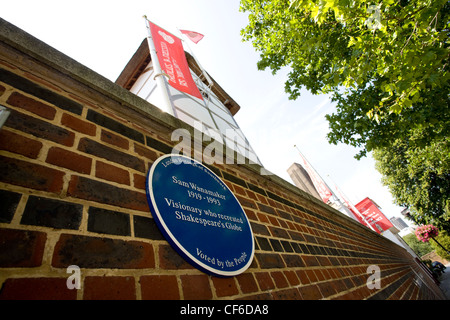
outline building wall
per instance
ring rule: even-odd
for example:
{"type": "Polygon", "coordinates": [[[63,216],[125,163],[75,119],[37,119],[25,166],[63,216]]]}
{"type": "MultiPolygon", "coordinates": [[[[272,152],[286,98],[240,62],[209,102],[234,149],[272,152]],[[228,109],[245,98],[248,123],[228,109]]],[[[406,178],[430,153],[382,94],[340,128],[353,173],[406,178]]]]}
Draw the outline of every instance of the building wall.
{"type": "Polygon", "coordinates": [[[235,193],[250,220],[255,237],[255,257],[249,269],[237,277],[219,278],[206,275],[188,264],[173,250],[157,229],[148,207],[145,192],[146,173],[157,158],[170,152],[179,141],[171,141],[171,132],[180,126],[194,132],[186,124],[161,112],[153,106],[0,19],[0,103],[12,111],[0,134],[0,261],[0,299],[310,299],[443,299],[442,292],[405,250],[336,211],[277,177],[260,175],[257,167],[248,165],[215,165],[209,166],[235,193]],[[80,267],[81,283],[80,290],[67,288],[68,267],[73,265],[80,267]],[[374,264],[381,270],[381,289],[369,289],[366,283],[370,275],[366,270],[374,264]]]}

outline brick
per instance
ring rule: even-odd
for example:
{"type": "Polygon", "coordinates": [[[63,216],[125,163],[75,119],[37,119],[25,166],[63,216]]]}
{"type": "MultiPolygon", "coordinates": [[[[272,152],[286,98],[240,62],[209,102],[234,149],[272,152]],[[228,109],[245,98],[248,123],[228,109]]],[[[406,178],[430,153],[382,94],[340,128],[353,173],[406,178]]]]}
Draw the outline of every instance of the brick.
{"type": "MultiPolygon", "coordinates": [[[[256,195],[253,191],[247,190],[246,191],[247,196],[253,200],[257,201],[258,199],[256,195]]],[[[249,182],[248,185],[250,185],[249,182]]]]}
{"type": "Polygon", "coordinates": [[[309,267],[314,266],[319,266],[319,263],[317,259],[313,256],[303,255],[302,258],[304,262],[305,265],[309,267]]]}
{"type": "Polygon", "coordinates": [[[77,230],[81,224],[82,214],[82,205],[72,203],[63,201],[57,200],[34,196],[30,196],[27,203],[21,220],[21,224],[48,227],[59,229],[68,229],[77,230]]]}
{"type": "Polygon", "coordinates": [[[145,300],[180,300],[180,295],[178,287],[178,282],[176,276],[172,275],[151,275],[147,276],[141,276],[140,280],[142,299],[145,300]]]}
{"type": "Polygon", "coordinates": [[[245,196],[246,196],[246,192],[245,192],[244,188],[241,187],[237,185],[234,185],[234,187],[235,193],[245,196]]]}
{"type": "Polygon", "coordinates": [[[101,161],[96,161],[96,166],[95,177],[115,182],[126,185],[130,185],[130,179],[128,171],[125,170],[117,167],[110,164],[105,163],[101,161]]]}
{"type": "Polygon", "coordinates": [[[284,266],[283,260],[281,258],[279,254],[269,253],[256,253],[255,256],[258,261],[260,266],[262,269],[275,268],[283,268],[284,266]]]}
{"type": "Polygon", "coordinates": [[[237,288],[236,283],[233,277],[225,278],[211,277],[214,286],[217,297],[223,297],[237,295],[239,292],[237,288]]]}
{"type": "Polygon", "coordinates": [[[304,242],[305,240],[305,239],[299,232],[295,231],[288,230],[289,235],[293,240],[300,241],[304,242]]]}
{"type": "Polygon", "coordinates": [[[272,297],[273,295],[274,300],[284,300],[282,301],[289,300],[300,300],[301,298],[301,296],[297,288],[292,288],[283,290],[280,291],[272,292],[272,297]]]}
{"type": "Polygon", "coordinates": [[[317,276],[317,274],[313,271],[315,270],[307,270],[305,271],[310,281],[311,282],[313,283],[318,281],[317,276]]]}
{"type": "Polygon", "coordinates": [[[73,176],[69,184],[67,195],[73,197],[110,205],[136,210],[147,212],[150,212],[148,205],[146,195],[143,193],[117,187],[102,182],[79,176],[73,176]]]}
{"type": "Polygon", "coordinates": [[[229,181],[239,185],[245,188],[248,188],[247,184],[244,180],[239,178],[224,171],[223,170],[223,174],[222,172],[224,179],[225,179],[229,181]]]}
{"type": "Polygon", "coordinates": [[[279,216],[287,220],[291,220],[292,222],[292,215],[282,210],[278,210],[278,212],[279,216]]]}
{"type": "Polygon", "coordinates": [[[39,138],[52,141],[56,143],[61,144],[67,146],[73,146],[75,136],[74,133],[63,128],[54,125],[42,120],[26,115],[15,110],[11,109],[11,113],[6,122],[5,121],[5,126],[8,127],[25,132],[39,138]]]}
{"type": "Polygon", "coordinates": [[[180,275],[182,289],[184,296],[184,300],[202,300],[211,299],[212,297],[211,286],[210,288],[208,277],[207,275],[180,275]]]}
{"type": "Polygon", "coordinates": [[[91,121],[114,132],[122,135],[143,144],[144,142],[144,135],[141,133],[119,122],[97,112],[90,109],[87,114],[87,120],[91,121]]]}
{"type": "Polygon", "coordinates": [[[282,229],[277,227],[269,226],[269,229],[273,236],[279,238],[290,239],[289,235],[286,230],[282,229]]]}
{"type": "Polygon", "coordinates": [[[258,291],[258,287],[255,279],[252,273],[244,273],[237,276],[236,277],[237,280],[239,284],[241,291],[245,294],[258,291]]]}
{"type": "Polygon", "coordinates": [[[241,196],[237,195],[235,195],[241,205],[241,206],[250,208],[251,209],[257,209],[256,203],[252,200],[250,200],[241,196]]]}
{"type": "Polygon", "coordinates": [[[289,284],[284,275],[281,271],[276,271],[278,272],[271,272],[271,276],[274,281],[277,288],[284,288],[288,286],[289,286],[289,284]]]}
{"type": "Polygon", "coordinates": [[[0,150],[3,150],[22,155],[35,160],[38,156],[43,144],[40,142],[6,130],[0,130],[0,150]]]}
{"type": "Polygon", "coordinates": [[[280,225],[279,221],[276,217],[268,216],[268,218],[270,222],[271,225],[279,227],[280,225]]]}
{"type": "Polygon", "coordinates": [[[42,262],[43,253],[46,240],[46,234],[38,231],[30,231],[7,229],[0,229],[0,267],[4,268],[21,267],[39,267],[42,262]]]}
{"type": "Polygon", "coordinates": [[[263,212],[273,215],[277,215],[275,211],[272,207],[261,203],[257,203],[259,210],[261,210],[263,212]]]}
{"type": "Polygon", "coordinates": [[[258,218],[259,221],[263,223],[270,223],[270,222],[267,215],[259,212],[256,213],[256,214],[258,218]]]}
{"type": "Polygon", "coordinates": [[[29,188],[32,189],[45,191],[59,194],[63,186],[63,182],[64,172],[63,172],[36,164],[20,160],[0,156],[0,181],[29,188]]]}
{"type": "Polygon", "coordinates": [[[284,240],[280,241],[282,245],[285,252],[293,252],[294,250],[291,245],[288,241],[282,241],[284,240]]]}
{"type": "Polygon", "coordinates": [[[317,285],[323,297],[326,298],[337,293],[338,292],[334,286],[333,283],[327,282],[320,282],[322,283],[318,283],[317,285]]]}
{"type": "Polygon", "coordinates": [[[155,161],[158,157],[157,153],[155,152],[154,151],[135,143],[135,145],[134,149],[136,153],[140,155],[145,157],[150,160],[155,161]]]}
{"type": "Polygon", "coordinates": [[[302,285],[303,284],[308,284],[312,282],[309,279],[305,270],[297,270],[296,273],[302,285]]]}
{"type": "Polygon", "coordinates": [[[304,267],[305,265],[303,261],[300,257],[299,255],[295,254],[296,255],[288,254],[283,254],[282,256],[284,261],[285,261],[287,267],[292,268],[300,267],[304,267]]]}
{"type": "Polygon", "coordinates": [[[12,220],[19,202],[22,196],[21,194],[9,191],[4,190],[0,190],[0,202],[2,207],[0,211],[0,223],[10,223],[12,220]]]}
{"type": "Polygon", "coordinates": [[[331,262],[330,261],[327,257],[319,256],[316,257],[316,258],[318,261],[320,266],[324,267],[328,266],[332,266],[331,262]]]}
{"type": "Polygon", "coordinates": [[[88,213],[89,213],[88,220],[88,231],[107,234],[128,236],[131,234],[130,227],[130,219],[129,215],[124,213],[120,212],[113,211],[100,208],[90,207],[88,213]]]}
{"type": "Polygon", "coordinates": [[[57,147],[51,147],[48,152],[46,162],[54,165],[75,171],[79,173],[90,174],[91,170],[92,159],[88,157],[57,147]]]}
{"type": "Polygon", "coordinates": [[[159,254],[160,268],[166,270],[192,269],[195,268],[191,265],[182,257],[169,245],[159,245],[159,254]]]}
{"type": "Polygon", "coordinates": [[[292,242],[290,243],[295,253],[303,253],[302,249],[301,248],[299,243],[295,242],[292,242]]]}
{"type": "Polygon", "coordinates": [[[116,146],[127,150],[129,149],[129,142],[128,140],[113,133],[102,129],[101,134],[101,139],[102,141],[116,146]]]}
{"type": "Polygon", "coordinates": [[[72,290],[68,289],[66,284],[67,278],[29,278],[7,279],[3,285],[2,289],[0,292],[0,300],[76,300],[77,296],[77,290],[72,290]]]}
{"type": "Polygon", "coordinates": [[[39,116],[49,120],[53,120],[55,116],[56,112],[55,108],[48,105],[26,96],[16,92],[15,92],[10,95],[7,101],[8,104],[18,107],[31,112],[39,116]]]}
{"type": "Polygon", "coordinates": [[[82,138],[79,143],[78,150],[82,151],[89,154],[112,161],[130,168],[143,172],[145,172],[145,162],[133,156],[104,145],[90,139],[86,138],[82,138]]]}
{"type": "Polygon", "coordinates": [[[263,189],[251,183],[247,182],[248,187],[253,191],[258,193],[264,196],[267,196],[266,191],[263,189]]]}
{"type": "Polygon", "coordinates": [[[84,281],[84,289],[83,300],[135,300],[136,298],[135,282],[134,277],[129,277],[107,276],[102,277],[98,276],[87,276],[84,281]]]}
{"type": "Polygon", "coordinates": [[[268,239],[266,238],[256,236],[255,238],[256,238],[258,244],[260,249],[266,251],[272,251],[272,247],[271,247],[268,239]]]}
{"type": "Polygon", "coordinates": [[[160,141],[155,139],[148,136],[146,136],[146,145],[152,148],[165,154],[173,153],[172,152],[172,147],[160,141]]]}
{"type": "Polygon", "coordinates": [[[157,226],[155,222],[152,218],[135,215],[133,216],[134,230],[135,237],[145,238],[155,240],[165,240],[164,236],[162,234],[157,226]]]}
{"type": "Polygon", "coordinates": [[[254,211],[247,208],[244,209],[246,215],[249,220],[258,221],[258,218],[255,212],[254,211]]]}
{"type": "Polygon", "coordinates": [[[316,285],[308,285],[310,286],[299,287],[298,289],[301,295],[302,299],[307,300],[315,300],[322,299],[322,297],[321,293],[319,289],[316,285]]]}
{"type": "Polygon", "coordinates": [[[275,285],[273,282],[273,281],[268,272],[257,272],[259,273],[255,273],[255,276],[259,285],[260,289],[263,291],[275,289],[275,285]]]}
{"type": "Polygon", "coordinates": [[[264,235],[266,236],[270,236],[270,233],[267,227],[264,225],[250,221],[251,227],[254,234],[264,235]]]}
{"type": "Polygon", "coordinates": [[[72,100],[62,96],[39,85],[18,75],[4,69],[0,68],[0,81],[4,82],[22,91],[41,99],[46,101],[62,109],[76,114],[81,115],[83,107],[78,103],[72,100]]]}
{"type": "Polygon", "coordinates": [[[269,239],[271,245],[274,251],[279,252],[283,252],[283,249],[281,244],[279,240],[275,239],[269,239]]]}
{"type": "Polygon", "coordinates": [[[66,113],[64,113],[61,119],[61,123],[62,125],[81,133],[92,136],[95,136],[96,132],[96,126],[93,124],[89,122],[82,120],[71,115],[66,113]]]}
{"type": "Polygon", "coordinates": [[[284,271],[284,273],[288,281],[291,286],[296,286],[300,284],[300,280],[299,279],[294,271],[284,271]]]}
{"type": "Polygon", "coordinates": [[[106,268],[131,269],[154,268],[155,264],[154,250],[152,245],[148,243],[136,241],[127,241],[114,239],[66,234],[62,234],[55,247],[52,263],[52,267],[62,268],[66,268],[70,265],[77,265],[81,268],[106,268]]]}
{"type": "Polygon", "coordinates": [[[146,190],[146,181],[147,177],[139,174],[134,174],[133,176],[134,182],[133,184],[135,188],[137,188],[142,190],[146,190]]]}

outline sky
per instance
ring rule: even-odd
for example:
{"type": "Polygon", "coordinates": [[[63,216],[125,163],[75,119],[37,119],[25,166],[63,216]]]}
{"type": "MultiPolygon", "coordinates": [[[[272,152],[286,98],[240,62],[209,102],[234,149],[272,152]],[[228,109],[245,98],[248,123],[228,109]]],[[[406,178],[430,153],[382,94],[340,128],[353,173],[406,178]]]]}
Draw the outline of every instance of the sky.
{"type": "Polygon", "coordinates": [[[188,44],[203,67],[241,107],[235,118],[265,168],[287,181],[293,183],[286,171],[293,162],[300,162],[297,146],[330,187],[336,185],[354,205],[368,196],[377,203],[387,217],[401,217],[401,207],[395,205],[388,188],[382,185],[381,176],[375,168],[375,164],[371,155],[358,161],[354,157],[358,150],[345,144],[333,145],[328,143],[326,135],[329,130],[325,115],[335,111],[335,106],[326,95],[313,95],[305,90],[297,100],[291,102],[284,90],[288,69],[284,69],[273,76],[270,70],[258,71],[256,65],[259,55],[249,42],[243,42],[240,32],[248,23],[247,14],[239,11],[239,0],[109,0],[71,1],[39,0],[13,0],[1,5],[0,17],[13,24],[108,79],[114,82],[147,34],[143,16],[175,35],[179,35],[178,29],[187,29],[206,35],[198,44],[188,44]]]}

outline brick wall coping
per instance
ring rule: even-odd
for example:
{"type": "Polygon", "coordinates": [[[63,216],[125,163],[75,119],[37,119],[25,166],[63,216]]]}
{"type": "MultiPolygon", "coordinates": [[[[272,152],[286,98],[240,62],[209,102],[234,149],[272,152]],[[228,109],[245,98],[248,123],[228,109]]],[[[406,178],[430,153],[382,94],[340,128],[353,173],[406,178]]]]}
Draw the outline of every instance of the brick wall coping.
{"type": "MultiPolygon", "coordinates": [[[[62,75],[64,81],[81,90],[88,90],[91,95],[106,97],[116,102],[107,106],[140,124],[151,123],[160,125],[168,132],[181,128],[189,131],[194,137],[194,128],[182,121],[162,111],[155,106],[78,62],[3,19],[0,17],[0,41],[12,48],[25,54],[42,64],[55,70],[62,75]]],[[[377,233],[369,230],[358,222],[303,191],[292,184],[275,175],[267,175],[263,178],[303,198],[307,199],[332,214],[335,219],[342,220],[371,232],[375,235],[384,238],[377,233]]],[[[238,164],[243,167],[259,175],[261,167],[255,164],[238,164]]]]}

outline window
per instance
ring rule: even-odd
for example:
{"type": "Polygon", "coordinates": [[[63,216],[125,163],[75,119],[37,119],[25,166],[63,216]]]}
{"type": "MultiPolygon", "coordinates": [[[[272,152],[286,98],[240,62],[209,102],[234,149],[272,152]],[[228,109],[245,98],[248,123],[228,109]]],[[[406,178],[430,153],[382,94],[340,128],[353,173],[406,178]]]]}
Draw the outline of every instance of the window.
{"type": "MultiPolygon", "coordinates": [[[[195,73],[191,71],[192,76],[204,98],[203,100],[196,98],[177,90],[166,84],[173,110],[176,117],[194,127],[195,122],[202,122],[202,133],[212,136],[208,132],[212,130],[219,133],[226,146],[248,159],[252,163],[262,165],[248,141],[228,109],[213,92],[195,73]]],[[[153,75],[154,74],[151,62],[130,89],[130,91],[157,106],[161,106],[163,100],[161,91],[157,89],[156,82],[153,75]]]]}

